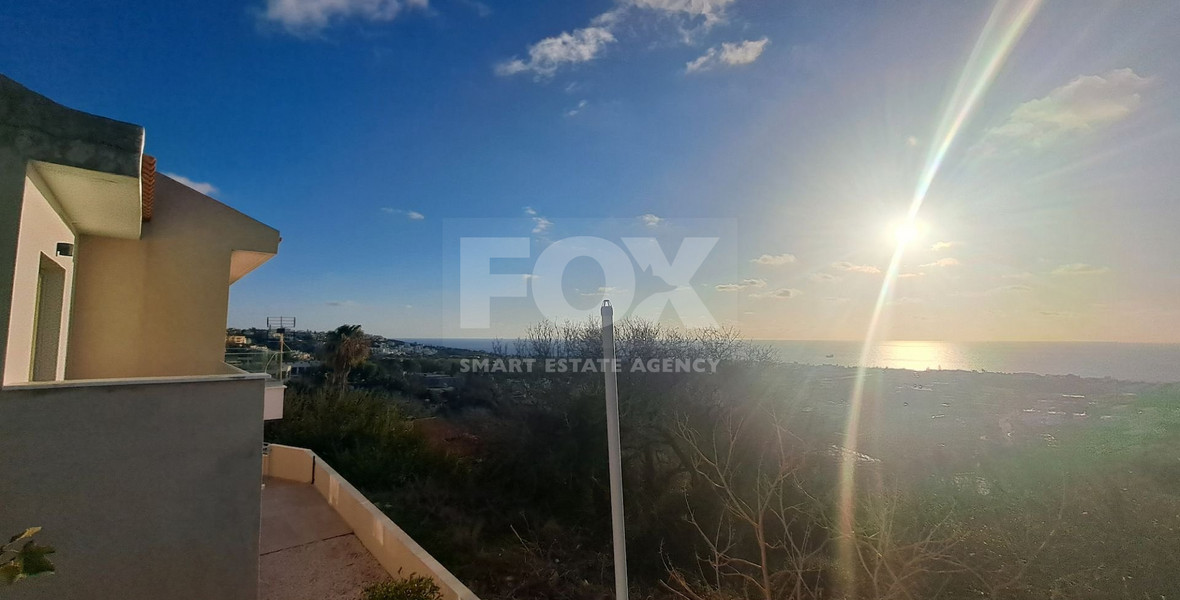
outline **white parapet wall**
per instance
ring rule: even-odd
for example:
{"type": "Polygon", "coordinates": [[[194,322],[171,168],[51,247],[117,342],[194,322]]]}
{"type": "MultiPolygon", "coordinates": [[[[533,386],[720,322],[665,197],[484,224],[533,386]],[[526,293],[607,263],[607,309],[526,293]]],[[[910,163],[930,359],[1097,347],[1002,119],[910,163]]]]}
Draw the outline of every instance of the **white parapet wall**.
{"type": "Polygon", "coordinates": [[[436,582],[446,600],[478,600],[477,596],[472,592],[407,534],[318,456],[308,449],[270,444],[268,454],[263,457],[263,472],[265,476],[313,485],[347,524],[361,542],[388,573],[400,577],[416,575],[429,577],[436,582]]]}
{"type": "Polygon", "coordinates": [[[0,388],[0,534],[4,539],[29,527],[41,527],[37,542],[57,549],[50,558],[58,570],[53,576],[35,578],[7,587],[0,583],[0,599],[20,600],[257,600],[261,479],[257,465],[262,456],[263,375],[244,375],[30,383],[0,388]]]}

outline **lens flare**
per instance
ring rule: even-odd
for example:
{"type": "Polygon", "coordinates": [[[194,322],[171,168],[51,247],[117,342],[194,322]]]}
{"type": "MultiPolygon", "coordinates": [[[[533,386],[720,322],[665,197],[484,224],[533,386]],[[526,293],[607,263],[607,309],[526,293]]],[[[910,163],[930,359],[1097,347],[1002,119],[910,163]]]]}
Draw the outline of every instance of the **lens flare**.
{"type": "Polygon", "coordinates": [[[856,502],[856,463],[860,418],[870,351],[878,336],[884,309],[890,299],[905,249],[914,239],[919,228],[917,216],[949,150],[998,72],[1041,5],[1041,0],[1000,0],[995,5],[978,38],[944,110],[923,169],[920,173],[906,218],[897,230],[895,249],[881,286],[874,309],[867,328],[850,399],[843,446],[850,451],[845,454],[840,466],[839,483],[837,557],[839,569],[838,595],[853,597],[857,589],[855,524],[856,502]]]}

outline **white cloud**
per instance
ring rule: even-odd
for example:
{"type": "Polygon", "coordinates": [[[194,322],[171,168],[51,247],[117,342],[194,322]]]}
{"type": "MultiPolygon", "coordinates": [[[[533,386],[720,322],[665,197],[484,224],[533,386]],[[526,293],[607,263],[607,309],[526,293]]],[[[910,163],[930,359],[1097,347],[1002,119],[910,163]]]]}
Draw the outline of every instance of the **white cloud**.
{"type": "Polygon", "coordinates": [[[797,260],[793,254],[786,253],[775,255],[763,254],[757,258],[752,260],[753,263],[766,266],[781,266],[795,263],[797,260]]]}
{"type": "Polygon", "coordinates": [[[1151,83],[1151,79],[1139,76],[1131,68],[1122,68],[1099,75],[1080,76],[1065,85],[1051,91],[1047,96],[1024,103],[1017,107],[1005,123],[988,131],[976,150],[986,155],[1008,150],[1016,150],[1024,148],[1042,149],[1068,137],[1090,132],[1124,119],[1141,105],[1140,93],[1151,83]]]}
{"type": "Polygon", "coordinates": [[[205,195],[210,196],[218,193],[219,189],[211,183],[203,182],[198,182],[178,174],[163,172],[164,175],[205,195]]]}
{"type": "Polygon", "coordinates": [[[823,272],[816,272],[809,275],[808,277],[811,281],[820,282],[826,282],[839,281],[841,278],[835,275],[829,273],[823,272]]]}
{"type": "Polygon", "coordinates": [[[647,213],[637,218],[648,228],[657,228],[665,219],[651,213],[647,213]]]}
{"type": "Polygon", "coordinates": [[[766,46],[769,42],[768,38],[764,37],[759,40],[749,40],[736,43],[722,43],[720,49],[716,47],[709,48],[704,55],[686,63],[686,72],[690,74],[710,70],[719,66],[739,66],[751,64],[761,56],[766,46]]]}
{"type": "Polygon", "coordinates": [[[939,251],[949,249],[955,247],[959,245],[958,243],[950,241],[940,241],[934,243],[931,247],[931,251],[939,251]]]}
{"type": "Polygon", "coordinates": [[[583,99],[573,108],[566,111],[565,116],[571,118],[576,116],[582,112],[588,105],[588,100],[583,99]]]}
{"type": "Polygon", "coordinates": [[[1101,267],[1083,263],[1072,263],[1059,266],[1051,272],[1054,275],[1060,276],[1083,275],[1093,275],[1107,273],[1110,269],[1107,267],[1101,267]]]}
{"type": "Polygon", "coordinates": [[[725,11],[736,0],[623,0],[622,4],[634,6],[643,9],[653,10],[667,14],[685,16],[691,18],[703,18],[707,27],[725,20],[726,16],[725,11]]]}
{"type": "Polygon", "coordinates": [[[751,297],[758,298],[766,298],[782,300],[795,298],[802,294],[800,290],[788,288],[781,288],[765,293],[761,293],[751,294],[751,297]]]}
{"type": "Polygon", "coordinates": [[[939,267],[943,268],[950,267],[956,267],[961,265],[960,261],[952,257],[945,257],[937,260],[933,262],[919,265],[924,268],[939,267]]]}
{"type": "Polygon", "coordinates": [[[592,26],[567,32],[539,41],[528,49],[528,61],[516,58],[497,64],[495,70],[500,76],[509,76],[521,73],[530,72],[540,79],[551,77],[562,67],[591,61],[600,55],[607,45],[617,40],[607,28],[592,26]]]}
{"type": "Polygon", "coordinates": [[[618,293],[622,293],[626,291],[626,289],[608,286],[604,287],[599,287],[595,290],[585,292],[581,292],[581,296],[592,297],[598,297],[618,293]]]}
{"type": "Polygon", "coordinates": [[[874,266],[868,265],[859,265],[851,263],[847,261],[841,261],[832,264],[832,267],[838,270],[852,272],[870,274],[880,274],[880,269],[874,266]]]}
{"type": "MultiPolygon", "coordinates": [[[[591,61],[599,57],[608,45],[616,42],[615,29],[635,12],[646,12],[679,19],[682,23],[686,21],[701,22],[701,27],[706,30],[726,19],[726,9],[737,0],[619,0],[614,8],[592,19],[588,26],[543,39],[529,47],[527,59],[515,58],[495,64],[495,72],[503,77],[524,73],[532,73],[536,79],[547,79],[563,68],[591,61]]],[[[747,49],[735,44],[727,44],[735,48],[729,50],[729,59],[741,61],[747,49]]],[[[686,41],[691,41],[692,33],[681,25],[681,37],[686,41]]],[[[344,2],[348,0],[317,0],[323,2],[331,1],[344,2]]],[[[382,0],[367,0],[374,3],[382,0]]]]}
{"type": "Polygon", "coordinates": [[[544,234],[550,229],[553,224],[553,222],[542,216],[533,216],[534,227],[531,233],[538,234],[544,234]]]}
{"type": "Polygon", "coordinates": [[[411,210],[405,210],[388,207],[382,207],[380,210],[386,214],[403,215],[410,220],[424,220],[425,216],[419,212],[411,210]]]}
{"type": "Polygon", "coordinates": [[[523,213],[532,220],[534,226],[531,232],[538,235],[546,234],[554,223],[545,217],[540,215],[537,210],[530,206],[523,206],[523,213]]]}
{"type": "Polygon", "coordinates": [[[428,9],[428,0],[266,0],[266,7],[261,15],[263,19],[281,24],[288,32],[296,34],[310,34],[319,32],[334,22],[350,18],[358,18],[370,21],[390,21],[407,9],[428,9]]]}
{"type": "Polygon", "coordinates": [[[748,289],[759,289],[767,287],[767,282],[762,279],[743,279],[740,283],[726,284],[720,284],[714,287],[716,290],[722,292],[733,292],[742,291],[748,289]]]}

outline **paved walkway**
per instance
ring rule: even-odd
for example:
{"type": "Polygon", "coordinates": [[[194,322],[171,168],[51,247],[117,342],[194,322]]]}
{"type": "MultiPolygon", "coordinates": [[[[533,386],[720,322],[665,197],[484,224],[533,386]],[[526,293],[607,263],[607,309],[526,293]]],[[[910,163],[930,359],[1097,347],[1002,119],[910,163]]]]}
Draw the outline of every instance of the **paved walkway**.
{"type": "Polygon", "coordinates": [[[366,585],[386,579],[388,575],[363,546],[345,523],[311,485],[266,478],[262,495],[260,555],[260,600],[356,600],[366,585]]]}

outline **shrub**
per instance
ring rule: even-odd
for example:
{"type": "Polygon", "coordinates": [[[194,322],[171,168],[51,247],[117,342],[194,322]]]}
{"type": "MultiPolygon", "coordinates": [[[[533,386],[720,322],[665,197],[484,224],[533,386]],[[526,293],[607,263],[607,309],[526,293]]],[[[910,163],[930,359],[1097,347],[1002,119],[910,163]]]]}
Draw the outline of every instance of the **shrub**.
{"type": "Polygon", "coordinates": [[[442,600],[443,597],[439,588],[435,582],[429,578],[420,576],[412,576],[408,578],[395,579],[377,583],[365,588],[362,595],[362,600],[442,600]]]}

